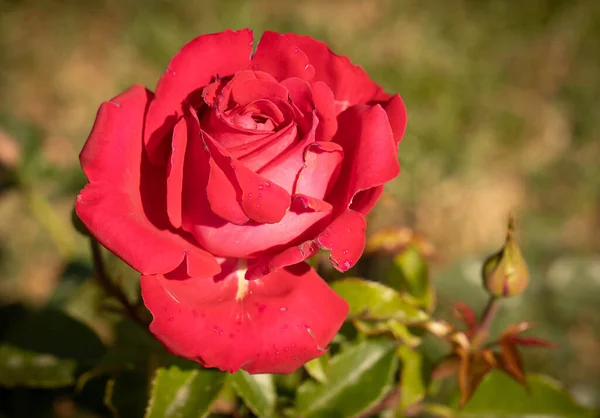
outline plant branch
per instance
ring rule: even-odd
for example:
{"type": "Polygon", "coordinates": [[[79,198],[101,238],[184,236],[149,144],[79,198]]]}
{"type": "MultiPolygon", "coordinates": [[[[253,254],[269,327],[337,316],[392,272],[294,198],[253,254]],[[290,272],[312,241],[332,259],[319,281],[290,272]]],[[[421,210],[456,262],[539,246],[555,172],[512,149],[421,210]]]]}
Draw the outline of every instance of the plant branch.
{"type": "Polygon", "coordinates": [[[108,294],[113,297],[123,306],[124,312],[128,317],[136,322],[140,325],[145,328],[148,326],[147,322],[141,317],[135,305],[131,303],[126,295],[121,288],[111,280],[107,272],[103,258],[100,245],[94,238],[90,238],[90,245],[95,271],[95,277],[98,283],[106,292],[108,294]]]}

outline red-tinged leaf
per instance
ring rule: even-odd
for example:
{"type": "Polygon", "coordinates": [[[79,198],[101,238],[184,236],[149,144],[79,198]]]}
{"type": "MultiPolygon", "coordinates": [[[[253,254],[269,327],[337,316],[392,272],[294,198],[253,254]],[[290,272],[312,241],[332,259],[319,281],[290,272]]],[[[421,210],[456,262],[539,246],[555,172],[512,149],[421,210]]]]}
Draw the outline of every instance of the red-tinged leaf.
{"type": "Polygon", "coordinates": [[[473,310],[469,306],[464,303],[459,302],[454,304],[453,309],[453,313],[455,317],[465,323],[469,331],[474,329],[477,325],[477,319],[475,314],[473,310]]]}
{"type": "Polygon", "coordinates": [[[474,394],[484,378],[493,368],[496,362],[493,358],[493,352],[487,350],[477,353],[476,355],[472,356],[471,361],[470,384],[469,382],[470,392],[464,402],[461,406],[464,407],[474,394]]]}
{"type": "Polygon", "coordinates": [[[500,359],[500,369],[512,376],[516,381],[526,386],[525,374],[523,364],[519,351],[515,345],[505,340],[501,340],[500,343],[501,348],[500,359]]]}
{"type": "Polygon", "coordinates": [[[502,334],[501,339],[507,336],[515,336],[529,329],[533,326],[531,322],[525,321],[519,323],[510,325],[506,327],[502,334]]]}
{"type": "Polygon", "coordinates": [[[461,364],[461,359],[456,355],[451,355],[441,360],[434,368],[431,373],[431,380],[440,380],[449,377],[458,372],[461,364]]]}
{"type": "Polygon", "coordinates": [[[460,408],[464,407],[474,394],[485,376],[498,364],[493,352],[489,350],[485,350],[474,354],[457,347],[456,353],[460,360],[458,375],[458,382],[460,393],[460,408]]]}
{"type": "Polygon", "coordinates": [[[538,347],[553,348],[557,347],[557,344],[551,341],[545,340],[540,338],[532,337],[520,337],[516,336],[511,338],[514,343],[518,345],[532,347],[538,347]]]}

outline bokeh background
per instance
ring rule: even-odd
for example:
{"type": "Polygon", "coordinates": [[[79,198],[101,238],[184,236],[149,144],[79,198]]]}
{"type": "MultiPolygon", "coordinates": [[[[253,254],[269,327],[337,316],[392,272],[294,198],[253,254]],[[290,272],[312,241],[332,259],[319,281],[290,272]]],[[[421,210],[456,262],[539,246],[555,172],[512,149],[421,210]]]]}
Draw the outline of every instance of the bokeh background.
{"type": "MultiPolygon", "coordinates": [[[[76,158],[89,132],[99,104],[136,82],[152,89],[173,54],[196,35],[231,28],[253,27],[257,37],[266,29],[307,34],[327,42],[332,49],[364,67],[387,91],[401,93],[409,110],[408,130],[400,147],[401,175],[390,184],[371,220],[369,232],[406,225],[424,235],[437,249],[432,262],[433,276],[439,295],[439,316],[448,316],[453,302],[463,301],[480,308],[486,301],[478,279],[482,258],[502,245],[509,211],[517,215],[520,242],[531,271],[531,286],[525,295],[505,303],[498,325],[523,318],[534,321],[537,333],[558,343],[556,350],[527,354],[529,369],[544,371],[562,380],[579,400],[588,405],[600,405],[600,159],[600,1],[590,0],[222,0],[207,1],[127,0],[0,0],[0,307],[18,303],[33,309],[70,299],[65,309],[87,322],[84,284],[91,273],[87,243],[71,227],[71,211],[77,191],[86,183],[76,158]]],[[[102,335],[102,324],[91,321],[95,329],[102,335]]]]}

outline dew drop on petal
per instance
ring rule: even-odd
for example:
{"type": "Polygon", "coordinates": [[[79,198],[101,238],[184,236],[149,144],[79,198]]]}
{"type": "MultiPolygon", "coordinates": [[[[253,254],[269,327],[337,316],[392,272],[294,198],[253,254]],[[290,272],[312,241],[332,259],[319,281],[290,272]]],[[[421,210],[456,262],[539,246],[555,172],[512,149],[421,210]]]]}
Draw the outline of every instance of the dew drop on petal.
{"type": "Polygon", "coordinates": [[[173,317],[169,317],[169,321],[173,321],[175,319],[173,317]]]}

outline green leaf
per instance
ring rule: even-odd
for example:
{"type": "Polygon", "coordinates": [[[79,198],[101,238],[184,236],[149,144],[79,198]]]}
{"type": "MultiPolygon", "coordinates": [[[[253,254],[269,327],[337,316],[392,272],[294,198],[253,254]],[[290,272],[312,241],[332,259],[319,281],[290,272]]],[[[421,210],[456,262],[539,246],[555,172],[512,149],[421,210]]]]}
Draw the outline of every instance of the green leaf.
{"type": "Polygon", "coordinates": [[[326,352],[325,354],[310,361],[305,364],[304,367],[310,376],[316,380],[321,383],[325,383],[327,381],[328,365],[330,357],[329,352],[326,352]]]}
{"type": "Polygon", "coordinates": [[[28,351],[9,345],[0,345],[0,386],[11,388],[16,387],[43,388],[58,388],[74,384],[74,375],[76,367],[75,361],[71,360],[62,360],[50,354],[28,351]]]}
{"type": "MultiPolygon", "coordinates": [[[[592,412],[577,404],[571,396],[561,387],[559,383],[550,377],[539,375],[528,375],[527,380],[530,392],[507,375],[499,371],[495,371],[486,376],[472,398],[460,412],[460,417],[479,417],[492,416],[497,417],[529,414],[542,415],[554,417],[566,417],[573,418],[593,416],[592,412]]],[[[454,402],[454,406],[458,405],[458,395],[454,402]]]]}
{"type": "Polygon", "coordinates": [[[422,356],[420,352],[412,349],[404,344],[398,348],[397,353],[402,361],[400,381],[401,396],[400,409],[403,410],[410,406],[423,400],[425,393],[425,386],[423,381],[422,360],[422,356]]]}
{"type": "Polygon", "coordinates": [[[268,374],[249,375],[246,371],[241,370],[230,377],[230,381],[236,393],[244,402],[249,409],[256,415],[262,418],[272,417],[274,414],[276,401],[277,399],[273,376],[268,374]]]}
{"type": "Polygon", "coordinates": [[[394,339],[410,347],[415,347],[420,344],[421,340],[418,336],[413,335],[410,331],[408,326],[401,323],[397,320],[391,319],[384,321],[376,320],[372,321],[360,320],[355,320],[353,323],[356,328],[359,332],[369,336],[372,336],[386,334],[391,334],[394,339]]]}
{"type": "Polygon", "coordinates": [[[309,380],[299,388],[297,394],[297,405],[298,415],[305,418],[314,417],[353,417],[370,408],[385,396],[393,386],[394,377],[398,364],[398,360],[394,352],[396,347],[393,342],[386,340],[368,340],[350,348],[332,358],[330,362],[328,379],[326,384],[319,384],[309,380]]]}
{"type": "Polygon", "coordinates": [[[161,368],[157,370],[153,383],[151,395],[146,413],[145,418],[199,418],[207,415],[213,402],[216,398],[225,381],[225,374],[218,371],[206,369],[183,370],[173,366],[168,368],[161,368]]]}
{"type": "Polygon", "coordinates": [[[135,371],[125,371],[108,380],[106,387],[104,398],[104,403],[106,406],[116,418],[143,418],[148,396],[148,374],[135,371]]]}
{"type": "Polygon", "coordinates": [[[106,351],[104,346],[98,337],[90,328],[63,312],[56,310],[48,309],[27,316],[22,320],[15,323],[8,331],[4,337],[5,342],[14,346],[31,351],[51,354],[60,359],[68,359],[75,360],[81,371],[95,366],[106,351]]]}
{"type": "Polygon", "coordinates": [[[161,362],[171,357],[161,344],[139,325],[131,320],[125,319],[117,324],[116,329],[116,340],[112,346],[106,351],[104,355],[95,367],[87,371],[81,375],[77,382],[77,389],[80,390],[86,385],[88,381],[102,375],[117,375],[122,372],[129,371],[147,372],[148,369],[164,364],[161,362]]]}
{"type": "Polygon", "coordinates": [[[348,302],[350,308],[349,317],[365,317],[369,319],[396,319],[404,323],[410,323],[422,321],[427,319],[428,315],[421,310],[416,308],[403,298],[398,292],[391,288],[380,283],[357,278],[347,278],[333,283],[332,288],[343,298],[348,302]]]}
{"type": "Polygon", "coordinates": [[[390,283],[402,293],[406,294],[419,306],[429,311],[433,310],[435,303],[435,293],[430,283],[427,265],[418,250],[413,246],[409,246],[401,253],[394,257],[394,263],[388,279],[390,283]]]}

